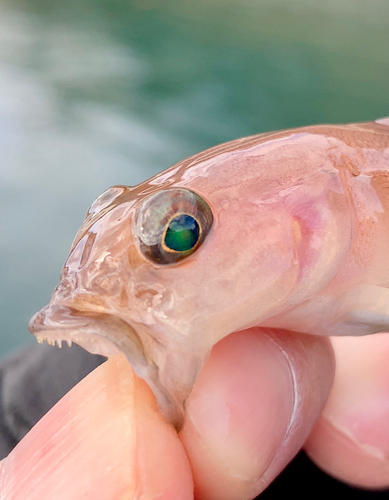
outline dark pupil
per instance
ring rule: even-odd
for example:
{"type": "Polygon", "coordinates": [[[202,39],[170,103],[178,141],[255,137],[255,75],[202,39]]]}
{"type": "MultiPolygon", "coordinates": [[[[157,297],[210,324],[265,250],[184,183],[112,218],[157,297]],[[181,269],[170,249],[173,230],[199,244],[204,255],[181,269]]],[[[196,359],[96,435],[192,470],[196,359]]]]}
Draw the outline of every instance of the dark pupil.
{"type": "Polygon", "coordinates": [[[196,220],[191,216],[184,213],[173,218],[169,224],[165,236],[165,244],[169,249],[181,252],[190,250],[195,246],[199,238],[199,226],[196,220]]]}

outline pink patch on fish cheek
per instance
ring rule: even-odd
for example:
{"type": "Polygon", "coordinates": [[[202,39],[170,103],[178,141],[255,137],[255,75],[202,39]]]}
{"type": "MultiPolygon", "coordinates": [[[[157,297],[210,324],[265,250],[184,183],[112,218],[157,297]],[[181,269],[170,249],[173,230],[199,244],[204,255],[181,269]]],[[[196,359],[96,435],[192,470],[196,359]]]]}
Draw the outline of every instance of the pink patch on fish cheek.
{"type": "Polygon", "coordinates": [[[323,227],[322,216],[313,204],[308,203],[297,207],[296,211],[293,214],[293,219],[297,222],[300,232],[298,241],[296,241],[297,245],[297,250],[300,266],[299,280],[302,279],[306,272],[306,268],[312,268],[319,257],[319,252],[321,245],[320,233],[323,227]]]}

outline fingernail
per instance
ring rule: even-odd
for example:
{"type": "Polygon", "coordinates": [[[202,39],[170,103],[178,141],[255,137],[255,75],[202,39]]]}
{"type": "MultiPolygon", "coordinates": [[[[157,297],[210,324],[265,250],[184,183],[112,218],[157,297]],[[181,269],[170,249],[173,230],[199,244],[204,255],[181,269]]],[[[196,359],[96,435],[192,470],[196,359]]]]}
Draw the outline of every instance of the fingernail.
{"type": "MultiPolygon", "coordinates": [[[[281,444],[291,423],[294,406],[294,386],[291,368],[288,361],[279,347],[268,335],[258,334],[258,329],[252,329],[231,335],[216,345],[196,384],[188,404],[187,415],[183,430],[184,440],[196,433],[202,448],[199,452],[199,456],[210,456],[227,471],[230,476],[246,482],[256,481],[264,474],[281,444]]],[[[196,470],[196,459],[192,454],[192,464],[196,470]]]]}
{"type": "Polygon", "coordinates": [[[367,454],[383,461],[389,461],[389,428],[387,424],[389,420],[389,366],[387,361],[389,353],[389,336],[385,334],[372,337],[336,339],[335,344],[335,351],[337,359],[337,371],[334,385],[328,402],[324,410],[323,415],[334,427],[362,449],[367,454]]]}

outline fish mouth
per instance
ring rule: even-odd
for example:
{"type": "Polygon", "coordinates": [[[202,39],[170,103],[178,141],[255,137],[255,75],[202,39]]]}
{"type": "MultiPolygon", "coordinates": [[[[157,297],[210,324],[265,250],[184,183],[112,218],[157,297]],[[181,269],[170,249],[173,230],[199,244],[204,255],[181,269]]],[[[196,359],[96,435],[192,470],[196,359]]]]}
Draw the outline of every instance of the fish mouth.
{"type": "Polygon", "coordinates": [[[74,342],[93,354],[97,354],[108,357],[120,353],[124,353],[134,367],[146,364],[150,367],[150,361],[146,356],[142,342],[135,329],[124,320],[112,314],[105,312],[96,312],[88,310],[82,310],[66,305],[49,304],[33,316],[29,324],[29,330],[36,338],[39,343],[46,342],[51,345],[62,347],[63,342],[70,346],[74,342]]]}
{"type": "Polygon", "coordinates": [[[178,429],[182,426],[184,412],[183,401],[172,393],[166,385],[153,356],[151,346],[145,346],[135,329],[131,325],[121,318],[108,312],[95,311],[80,309],[64,304],[49,304],[33,316],[29,325],[29,330],[36,338],[39,343],[46,342],[51,345],[61,347],[64,342],[70,347],[74,342],[93,354],[99,354],[107,357],[120,353],[125,355],[137,375],[146,380],[158,400],[160,408],[166,419],[178,429]]]}

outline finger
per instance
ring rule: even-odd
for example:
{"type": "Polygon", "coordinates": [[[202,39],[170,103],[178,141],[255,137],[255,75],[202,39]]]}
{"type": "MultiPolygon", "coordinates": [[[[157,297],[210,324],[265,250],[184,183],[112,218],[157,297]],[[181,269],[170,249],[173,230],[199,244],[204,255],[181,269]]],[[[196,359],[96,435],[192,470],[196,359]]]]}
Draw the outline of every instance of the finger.
{"type": "Polygon", "coordinates": [[[293,457],[303,444],[322,410],[331,386],[334,367],[331,347],[327,339],[285,331],[276,331],[255,328],[231,335],[215,346],[207,363],[200,375],[188,403],[186,419],[180,435],[191,461],[195,485],[195,497],[204,500],[237,500],[253,498],[267,486],[293,457]]]}
{"type": "Polygon", "coordinates": [[[115,500],[127,498],[193,499],[193,485],[188,460],[174,429],[163,420],[158,410],[152,393],[144,382],[136,378],[124,357],[116,356],[97,368],[64,397],[30,432],[1,464],[0,475],[0,486],[1,498],[5,500],[54,500],[115,500]]]}
{"type": "Polygon", "coordinates": [[[389,488],[389,334],[380,334],[372,336],[353,338],[348,337],[332,339],[336,358],[336,374],[333,388],[323,414],[306,444],[306,451],[319,466],[332,475],[353,485],[370,488],[389,488]]]}

